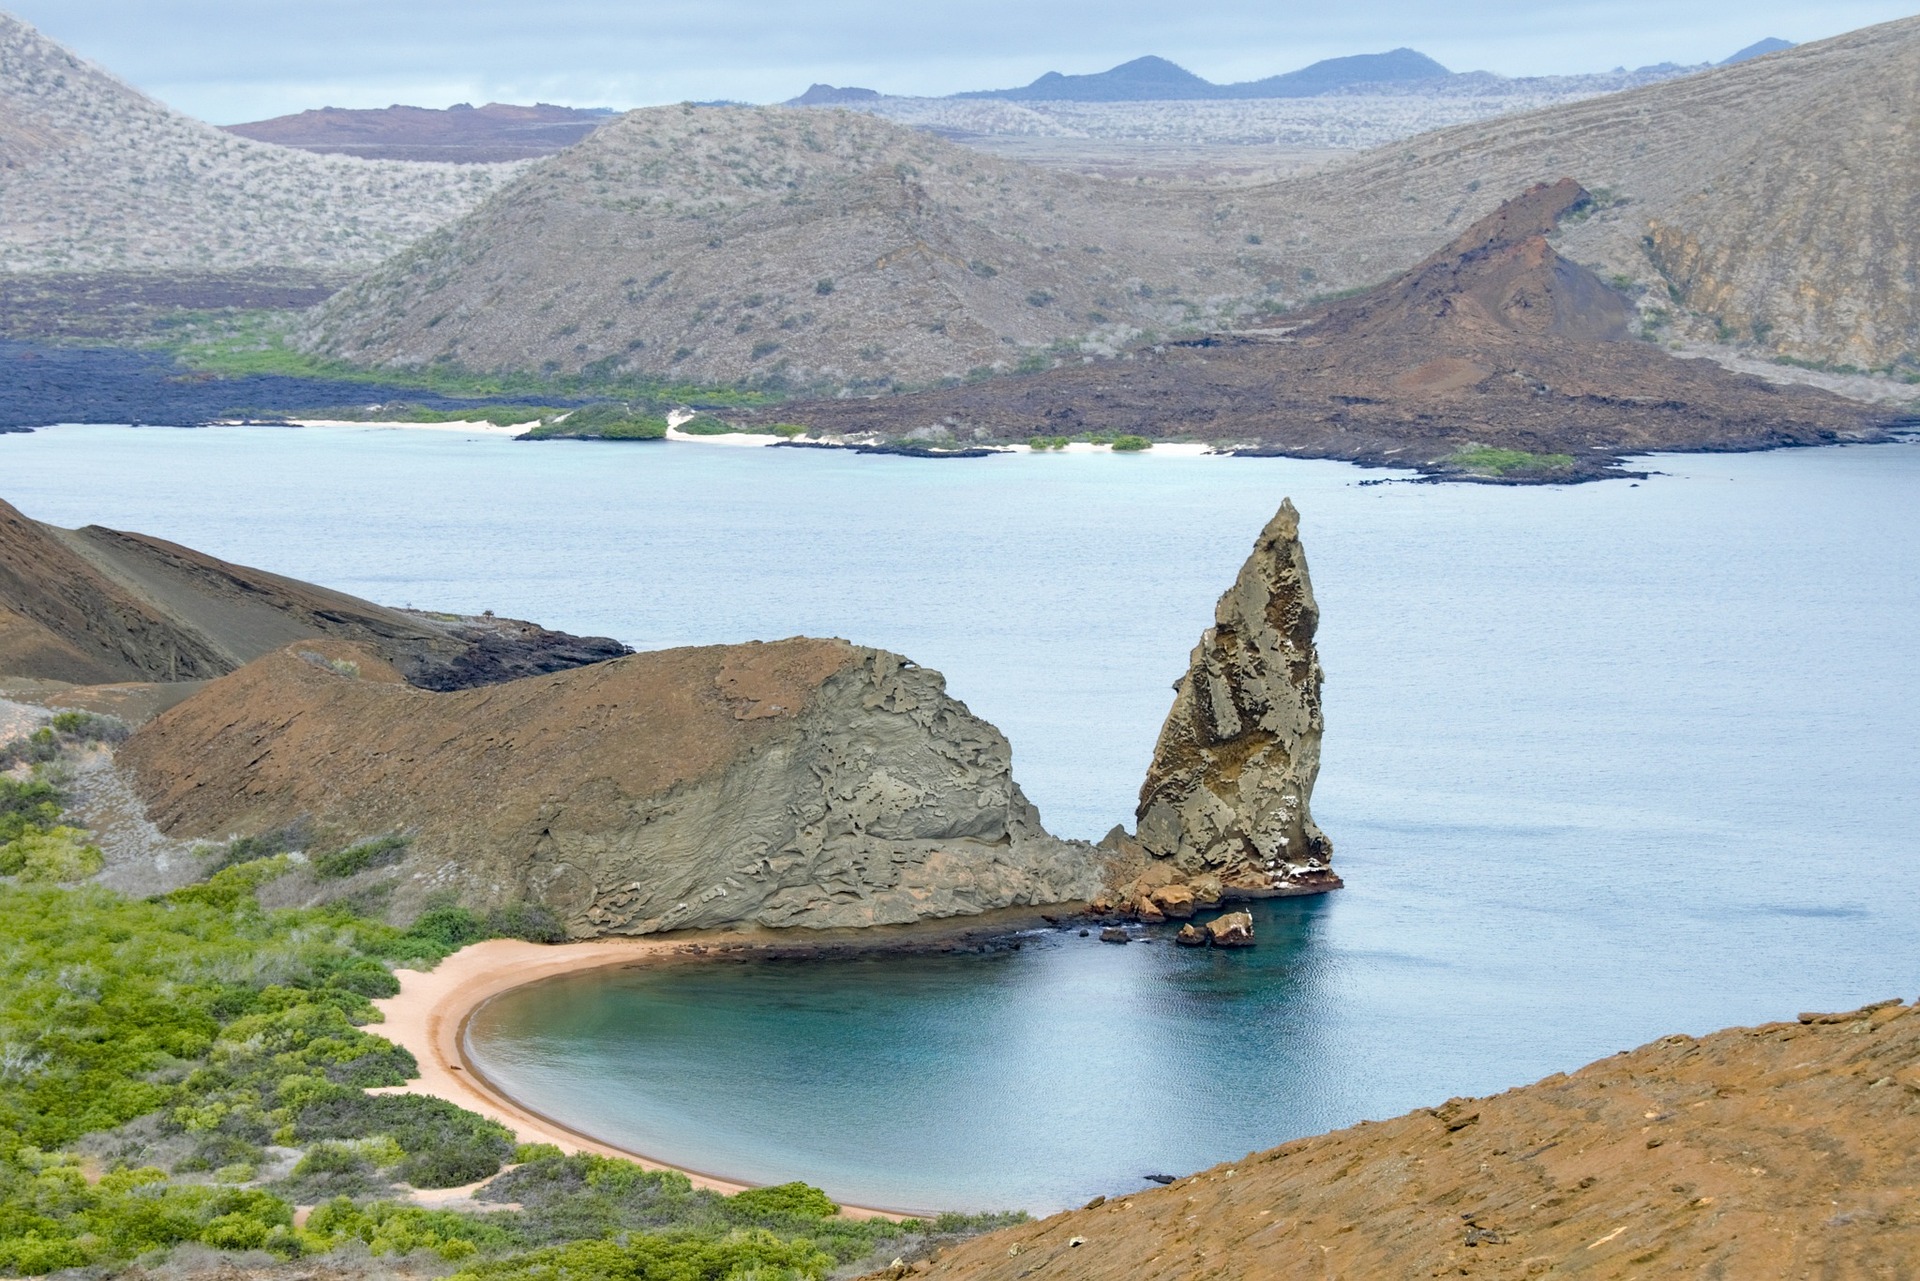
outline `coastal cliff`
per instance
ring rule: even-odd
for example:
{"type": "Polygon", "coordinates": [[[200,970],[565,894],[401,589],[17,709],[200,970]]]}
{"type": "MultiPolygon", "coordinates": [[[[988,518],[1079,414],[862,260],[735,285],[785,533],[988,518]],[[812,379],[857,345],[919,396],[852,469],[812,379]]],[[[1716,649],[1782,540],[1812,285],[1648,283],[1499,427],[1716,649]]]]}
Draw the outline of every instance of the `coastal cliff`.
{"type": "Polygon", "coordinates": [[[380,895],[402,916],[447,896],[482,909],[527,902],[548,908],[574,937],[725,927],[857,928],[1088,899],[1100,891],[1100,862],[1090,846],[1053,839],[1011,776],[1007,739],[946,693],[942,676],[895,655],[838,640],[793,640],[659,651],[477,689],[438,694],[409,686],[368,647],[334,640],[294,644],[215,682],[142,728],[120,751],[154,819],[168,834],[209,839],[304,824],[337,843],[397,833],[412,838],[403,860],[325,885],[307,875],[307,893],[380,895]]]}
{"type": "Polygon", "coordinates": [[[1252,553],[1216,607],[1214,624],[1200,637],[1159,738],[1137,807],[1138,836],[1110,835],[1108,846],[1133,856],[1139,874],[1118,892],[1120,905],[1147,917],[1188,914],[1192,907],[1229,899],[1319,893],[1342,884],[1330,869],[1331,843],[1310,816],[1310,795],[1318,770],[1323,721],[1321,691],[1323,675],[1314,642],[1319,616],[1299,535],[1299,513],[1287,499],[1256,540],[1252,553]]]}

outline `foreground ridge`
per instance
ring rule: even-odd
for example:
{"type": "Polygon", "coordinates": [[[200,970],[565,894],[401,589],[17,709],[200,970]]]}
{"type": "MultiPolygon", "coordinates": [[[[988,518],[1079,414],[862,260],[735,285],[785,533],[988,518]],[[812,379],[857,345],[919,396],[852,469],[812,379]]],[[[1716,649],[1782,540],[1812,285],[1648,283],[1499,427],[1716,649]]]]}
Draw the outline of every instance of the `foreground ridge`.
{"type": "Polygon", "coordinates": [[[1726,1030],[1698,1039],[1680,1034],[1490,1098],[1464,1099],[1270,1149],[1136,1195],[1096,1200],[1086,1208],[982,1237],[940,1257],[913,1275],[946,1281],[1039,1275],[1064,1281],[1352,1277],[1615,1278],[1690,1275],[1731,1278],[1905,1276],[1920,1253],[1920,1067],[1920,1017],[1893,999],[1839,1014],[1802,1014],[1797,1022],[1726,1030]]]}

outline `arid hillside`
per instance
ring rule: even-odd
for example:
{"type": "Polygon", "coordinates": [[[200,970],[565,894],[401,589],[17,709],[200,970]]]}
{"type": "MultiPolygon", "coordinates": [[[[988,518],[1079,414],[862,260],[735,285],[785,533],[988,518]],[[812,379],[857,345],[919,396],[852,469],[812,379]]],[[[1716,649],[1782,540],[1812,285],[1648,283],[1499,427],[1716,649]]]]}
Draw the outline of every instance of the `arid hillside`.
{"type": "Polygon", "coordinates": [[[239,138],[175,112],[48,40],[27,24],[0,12],[0,270],[12,272],[125,271],[203,273],[262,268],[348,270],[367,267],[472,207],[506,178],[498,167],[406,164],[317,156],[239,138]]]}
{"type": "Polygon", "coordinates": [[[1872,368],[1920,360],[1920,243],[1920,173],[1912,138],[1920,123],[1920,18],[1905,19],[1647,88],[1421,135],[1243,197],[1291,218],[1288,239],[1330,287],[1363,285],[1404,266],[1510,193],[1534,182],[1568,174],[1596,193],[1602,207],[1557,242],[1568,258],[1644,286],[1651,320],[1672,309],[1682,330],[1808,360],[1872,368]]]}
{"type": "Polygon", "coordinates": [[[458,225],[422,242],[325,306],[303,341],[317,352],[380,365],[620,371],[842,387],[924,384],[980,370],[1104,355],[1141,334],[1214,327],[1390,277],[1422,260],[1515,191],[1570,176],[1598,198],[1556,241],[1565,257],[1631,286],[1649,332],[1739,343],[1808,361],[1880,367],[1920,358],[1914,237],[1920,178],[1908,137],[1920,105],[1920,19],[1908,19],[1639,89],[1442,129],[1272,183],[1239,187],[1126,183],[1022,166],[843,110],[664,108],[631,113],[569,152],[540,163],[458,225]]]}
{"type": "Polygon", "coordinates": [[[607,638],[581,638],[513,620],[395,611],[330,589],[220,560],[164,540],[92,526],[72,531],[33,521],[0,500],[0,676],[88,685],[123,682],[188,682],[221,676],[282,645],[325,637],[358,640],[423,688],[455,689],[571,667],[623,655],[625,647],[607,638]]]}
{"type": "Polygon", "coordinates": [[[346,154],[371,159],[473,163],[491,163],[545,156],[578,142],[610,118],[611,110],[588,110],[546,104],[524,105],[489,103],[478,108],[465,104],[441,110],[401,105],[378,109],[320,108],[270,119],[225,126],[226,133],[321,154],[346,154]]]}
{"type": "Polygon", "coordinates": [[[1220,209],[1207,193],[1129,188],[1003,161],[876,118],[842,111],[674,106],[630,112],[567,152],[537,164],[463,222],[426,240],[328,302],[305,340],[314,351],[387,367],[449,362],[474,368],[640,371],[703,379],[783,378],[797,384],[923,382],[1019,362],[1029,350],[1078,333],[1118,340],[1218,313],[1217,300],[1255,295],[1285,270],[1248,218],[1220,209]]]}
{"type": "Polygon", "coordinates": [[[1491,1098],[1465,1099],[1259,1152],[1158,1188],[1101,1199],[1086,1208],[978,1238],[906,1273],[924,1281],[1189,1281],[1322,1281],[1326,1278],[1579,1278],[1590,1281],[1682,1276],[1721,1279],[1907,1277],[1920,1257],[1920,1019],[1913,1006],[1893,1000],[1846,1014],[1802,1015],[1798,1022],[1728,1030],[1700,1038],[1678,1035],[1491,1098]]]}
{"type": "Polygon", "coordinates": [[[1231,337],[1214,337],[1102,362],[902,396],[787,402],[771,412],[825,434],[965,442],[1106,433],[1202,439],[1224,448],[1412,467],[1446,476],[1494,470],[1510,479],[1565,480],[1604,475],[1623,454],[1680,449],[1758,448],[1870,437],[1899,418],[1822,392],[1734,374],[1707,360],[1684,360],[1630,336],[1633,308],[1608,283],[1557,253],[1548,240],[1558,224],[1591,208],[1590,196],[1571,179],[1534,187],[1486,216],[1414,269],[1373,289],[1231,337]]]}

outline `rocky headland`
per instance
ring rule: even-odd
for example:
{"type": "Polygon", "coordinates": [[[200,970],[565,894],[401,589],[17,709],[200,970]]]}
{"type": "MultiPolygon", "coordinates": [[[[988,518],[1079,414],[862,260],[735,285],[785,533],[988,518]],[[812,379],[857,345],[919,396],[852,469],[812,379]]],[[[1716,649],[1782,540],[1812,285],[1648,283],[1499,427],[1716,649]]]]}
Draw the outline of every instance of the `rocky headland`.
{"type": "Polygon", "coordinates": [[[341,882],[340,893],[380,891],[404,914],[433,895],[453,894],[476,908],[535,902],[555,913],[574,937],[730,926],[844,929],[1091,899],[1102,887],[1102,863],[1090,847],[1049,837],[1011,775],[1007,740],[945,693],[942,677],[895,655],[834,640],[795,640],[650,652],[478,689],[437,694],[410,686],[369,647],[345,642],[299,643],[215,682],[141,728],[119,752],[161,829],[173,835],[219,837],[307,823],[347,840],[393,833],[411,838],[404,861],[341,882]]]}

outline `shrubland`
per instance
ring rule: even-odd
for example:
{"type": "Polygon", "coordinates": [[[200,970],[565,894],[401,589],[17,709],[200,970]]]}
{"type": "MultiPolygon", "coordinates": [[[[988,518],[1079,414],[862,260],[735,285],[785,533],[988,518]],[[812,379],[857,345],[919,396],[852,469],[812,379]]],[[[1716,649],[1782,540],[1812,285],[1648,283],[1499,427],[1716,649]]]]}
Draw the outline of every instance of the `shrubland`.
{"type": "MultiPolygon", "coordinates": [[[[493,920],[450,905],[430,910],[404,928],[365,917],[346,904],[267,911],[256,892],[296,864],[287,839],[261,839],[215,860],[208,879],[151,899],[133,899],[93,885],[61,886],[31,875],[31,857],[0,881],[0,1276],[78,1269],[106,1271],[186,1245],[300,1258],[347,1248],[461,1264],[460,1276],[491,1281],[812,1278],[877,1254],[881,1262],[926,1240],[998,1225],[998,1216],[901,1222],[846,1220],[820,1190],[795,1183],[725,1196],[693,1187],[684,1176],[616,1160],[518,1144],[503,1126],[434,1097],[368,1092],[406,1082],[417,1070],[409,1052],[365,1030],[380,1017],[371,1001],[399,990],[394,967],[428,968],[471,940],[540,925],[507,913],[493,920]],[[411,1189],[459,1187],[491,1178],[475,1197],[496,1207],[483,1214],[411,1204],[411,1189]]],[[[0,777],[0,856],[22,844],[69,832],[53,762],[36,777],[0,777]]],[[[392,836],[324,855],[350,870],[390,856],[404,841],[392,836]]]]}

